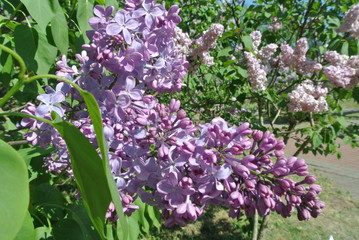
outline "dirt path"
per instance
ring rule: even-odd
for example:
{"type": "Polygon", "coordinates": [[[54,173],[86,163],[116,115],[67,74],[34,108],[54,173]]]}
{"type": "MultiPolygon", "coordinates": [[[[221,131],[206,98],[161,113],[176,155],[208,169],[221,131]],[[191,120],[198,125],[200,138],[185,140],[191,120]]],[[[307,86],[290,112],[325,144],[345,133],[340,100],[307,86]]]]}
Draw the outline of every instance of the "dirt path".
{"type": "MultiPolygon", "coordinates": [[[[359,148],[352,149],[350,146],[342,144],[340,149],[338,150],[342,152],[342,157],[339,161],[334,155],[326,156],[321,156],[319,155],[315,156],[312,154],[302,154],[298,157],[304,158],[307,162],[310,168],[314,169],[321,174],[326,177],[330,179],[338,186],[342,189],[347,191],[351,194],[353,198],[359,201],[359,148]]],[[[293,141],[290,141],[286,148],[286,152],[288,155],[293,154],[296,150],[296,148],[293,141]]]]}

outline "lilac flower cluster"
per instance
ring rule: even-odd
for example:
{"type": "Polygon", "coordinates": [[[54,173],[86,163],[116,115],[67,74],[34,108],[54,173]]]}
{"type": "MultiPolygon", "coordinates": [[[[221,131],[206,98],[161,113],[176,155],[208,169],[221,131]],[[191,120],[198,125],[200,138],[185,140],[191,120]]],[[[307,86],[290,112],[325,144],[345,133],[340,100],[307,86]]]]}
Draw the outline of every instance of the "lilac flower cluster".
{"type": "Polygon", "coordinates": [[[314,86],[312,81],[306,79],[303,83],[298,86],[295,90],[288,94],[288,97],[290,101],[289,108],[289,112],[312,112],[316,113],[328,110],[328,105],[326,101],[326,96],[328,92],[328,88],[324,86],[320,85],[314,86]]]}
{"type": "Polygon", "coordinates": [[[339,32],[349,32],[352,37],[359,38],[359,4],[355,5],[354,4],[346,14],[345,13],[344,21],[341,25],[337,30],[339,32]]]}
{"type": "Polygon", "coordinates": [[[327,51],[324,56],[326,61],[328,61],[331,65],[324,67],[324,73],[329,80],[333,85],[335,87],[342,87],[347,89],[351,89],[355,87],[358,82],[359,84],[359,56],[353,56],[349,58],[348,56],[339,54],[335,51],[327,51]]]}
{"type": "Polygon", "coordinates": [[[306,54],[308,50],[308,43],[306,39],[307,38],[301,38],[296,42],[296,46],[295,49],[294,49],[287,44],[286,43],[282,43],[280,47],[281,51],[280,60],[280,65],[284,67],[291,67],[289,68],[294,69],[297,71],[302,74],[313,72],[318,72],[322,70],[322,66],[321,64],[311,60],[306,59],[306,54]]]}
{"type": "MultiPolygon", "coordinates": [[[[129,215],[139,207],[132,203],[137,198],[161,210],[166,221],[165,226],[182,225],[197,219],[208,204],[222,205],[230,208],[229,215],[238,218],[243,210],[247,216],[251,216],[257,211],[262,217],[274,211],[285,217],[289,216],[297,209],[299,221],[320,215],[325,204],[319,200],[320,186],[313,184],[316,180],[314,176],[308,175],[308,168],[304,160],[293,157],[284,157],[285,144],[269,133],[251,129],[248,123],[230,127],[222,118],[215,118],[209,123],[196,127],[183,110],[179,100],[172,99],[167,106],[158,102],[154,96],[147,93],[148,88],[161,93],[167,91],[179,91],[183,85],[181,81],[187,70],[187,62],[176,37],[176,24],[180,22],[178,6],[172,6],[168,10],[154,1],[126,0],[126,8],[113,13],[114,7],[96,6],[94,10],[96,17],[91,18],[89,22],[93,29],[88,34],[92,44],[82,46],[86,51],[76,55],[80,67],[68,66],[65,56],[57,63],[58,75],[72,80],[94,95],[98,102],[103,120],[103,128],[109,151],[109,162],[123,205],[124,212],[129,215]],[[289,178],[290,174],[305,177],[302,181],[296,182],[289,178]]],[[[21,112],[50,119],[52,110],[63,118],[73,123],[90,141],[96,147],[96,136],[85,105],[79,94],[67,84],[59,83],[55,89],[48,87],[45,94],[39,96],[40,106],[30,104],[21,112]]],[[[68,152],[64,141],[56,130],[47,124],[35,120],[24,118],[20,124],[32,130],[25,137],[32,144],[39,144],[44,147],[51,143],[58,150],[45,160],[49,170],[56,173],[66,170],[71,176],[71,171],[68,152]]],[[[213,26],[213,33],[204,33],[202,41],[208,38],[207,46],[214,46],[213,41],[221,32],[221,27],[213,26]]],[[[110,205],[106,217],[116,218],[114,207],[110,205]]]]}

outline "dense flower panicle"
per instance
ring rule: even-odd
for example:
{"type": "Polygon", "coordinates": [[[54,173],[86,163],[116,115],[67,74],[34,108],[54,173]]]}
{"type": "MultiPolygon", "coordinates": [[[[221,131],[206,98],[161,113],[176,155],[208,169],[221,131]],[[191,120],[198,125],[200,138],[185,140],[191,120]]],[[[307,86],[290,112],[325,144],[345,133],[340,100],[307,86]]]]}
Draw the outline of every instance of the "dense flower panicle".
{"type": "Polygon", "coordinates": [[[253,54],[249,52],[245,52],[245,56],[247,61],[248,73],[249,77],[248,78],[252,87],[254,91],[264,91],[266,88],[266,84],[267,80],[266,73],[263,66],[261,65],[260,60],[256,58],[253,54]]]}
{"type": "Polygon", "coordinates": [[[260,31],[254,31],[250,33],[250,35],[252,42],[254,51],[257,55],[259,46],[261,44],[261,40],[262,36],[260,31]]]}
{"type": "MultiPolygon", "coordinates": [[[[244,123],[239,126],[230,126],[221,118],[215,118],[209,123],[195,126],[182,108],[179,100],[173,99],[166,105],[159,103],[157,98],[147,92],[150,88],[160,93],[167,91],[181,91],[183,77],[187,72],[187,62],[184,55],[189,47],[191,40],[175,26],[181,21],[178,15],[179,7],[173,6],[168,10],[153,1],[127,0],[125,9],[113,13],[114,7],[96,6],[94,10],[96,16],[88,21],[94,30],[88,32],[91,43],[82,47],[85,51],[76,55],[79,67],[69,67],[65,56],[56,64],[59,69],[56,75],[68,78],[93,94],[98,102],[102,116],[104,134],[109,150],[109,162],[122,202],[125,214],[130,215],[139,208],[133,203],[138,198],[162,211],[166,226],[181,225],[197,220],[208,203],[230,207],[229,216],[238,218],[243,211],[247,216],[252,216],[256,209],[262,217],[274,211],[285,217],[290,216],[296,207],[299,220],[307,220],[320,214],[324,205],[318,197],[322,189],[315,184],[315,178],[308,174],[308,168],[304,160],[294,157],[284,158],[285,144],[271,133],[251,129],[249,123],[244,123]],[[304,180],[297,182],[288,177],[292,175],[302,176],[304,180]]],[[[55,89],[47,88],[47,93],[39,96],[40,106],[29,104],[21,112],[51,119],[51,112],[55,112],[78,128],[93,145],[97,148],[96,137],[92,123],[81,96],[71,87],[60,82],[55,89]],[[79,102],[71,105],[65,101],[65,97],[69,97],[79,102]]],[[[38,144],[44,147],[52,144],[58,150],[44,160],[49,172],[59,173],[65,170],[72,175],[69,155],[65,142],[57,131],[48,124],[31,119],[23,118],[21,125],[33,131],[24,136],[32,144],[38,144]]],[[[223,33],[223,26],[215,24],[196,41],[191,57],[209,57],[208,50],[215,47],[215,41],[223,33]]],[[[252,53],[246,53],[252,87],[258,90],[263,90],[266,79],[266,74],[257,58],[252,53]]],[[[302,86],[304,92],[314,98],[322,98],[325,91],[320,88],[302,86]]],[[[271,58],[278,46],[270,44],[257,52],[262,58],[271,58]]],[[[105,217],[116,220],[117,216],[112,203],[105,217]]]]}
{"type": "Polygon", "coordinates": [[[355,5],[354,4],[346,14],[345,13],[344,21],[341,25],[337,30],[339,32],[346,32],[350,33],[350,35],[356,38],[359,38],[359,4],[355,5]]]}
{"type": "Polygon", "coordinates": [[[202,34],[198,39],[194,40],[194,46],[189,53],[189,56],[191,60],[198,60],[203,64],[210,66],[214,65],[213,57],[210,56],[209,51],[211,49],[215,48],[217,43],[216,42],[219,37],[222,36],[224,29],[223,25],[219,24],[212,24],[209,29],[202,33],[202,34]]]}
{"type": "Polygon", "coordinates": [[[295,90],[288,94],[288,97],[290,101],[289,106],[289,111],[294,112],[312,112],[316,113],[328,110],[328,105],[326,101],[326,96],[328,92],[327,88],[323,86],[314,86],[312,81],[306,80],[295,89],[295,90]]]}
{"type": "Polygon", "coordinates": [[[313,72],[318,72],[322,70],[322,66],[321,64],[314,61],[308,60],[307,61],[306,54],[308,50],[308,44],[306,38],[301,38],[296,42],[296,46],[295,49],[291,48],[288,44],[284,43],[282,43],[280,47],[281,51],[280,60],[280,64],[284,67],[291,67],[289,68],[294,69],[297,71],[302,74],[313,72]]]}
{"type": "Polygon", "coordinates": [[[335,87],[342,87],[347,89],[351,89],[355,87],[358,82],[359,84],[359,71],[358,56],[349,57],[345,55],[340,54],[335,51],[327,51],[324,56],[326,61],[328,61],[331,65],[324,67],[323,71],[326,76],[333,85],[335,87]]]}

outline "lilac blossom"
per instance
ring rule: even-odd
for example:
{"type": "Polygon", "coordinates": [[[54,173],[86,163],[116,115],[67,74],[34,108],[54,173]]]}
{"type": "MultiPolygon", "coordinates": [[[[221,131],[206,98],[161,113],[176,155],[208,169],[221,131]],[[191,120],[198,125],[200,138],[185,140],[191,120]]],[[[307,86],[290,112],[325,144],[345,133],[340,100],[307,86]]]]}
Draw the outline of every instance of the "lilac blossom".
{"type": "MultiPolygon", "coordinates": [[[[92,43],[82,46],[87,51],[75,56],[79,61],[78,67],[69,67],[65,56],[57,64],[59,70],[56,74],[70,79],[95,96],[101,112],[105,137],[109,149],[110,167],[122,200],[124,211],[128,216],[139,208],[133,202],[138,198],[162,211],[166,226],[181,225],[197,220],[207,205],[212,204],[228,207],[230,217],[239,217],[241,213],[252,217],[257,210],[262,217],[276,211],[284,217],[292,215],[295,208],[298,212],[298,219],[303,220],[320,215],[325,204],[318,199],[322,188],[315,184],[315,179],[308,172],[308,168],[304,160],[293,157],[285,157],[284,152],[285,144],[268,131],[252,130],[249,123],[243,123],[238,126],[229,126],[225,120],[219,117],[214,118],[211,122],[195,126],[182,108],[179,100],[171,99],[167,105],[163,104],[153,95],[149,95],[149,89],[158,93],[180,91],[183,86],[182,80],[187,72],[188,64],[176,27],[180,20],[178,6],[172,6],[167,12],[162,5],[155,5],[153,1],[127,0],[125,9],[119,10],[112,19],[113,8],[95,7],[95,17],[89,21],[93,29],[87,33],[92,43]],[[296,182],[289,178],[293,174],[304,178],[296,182]]],[[[51,119],[51,110],[75,125],[97,149],[96,137],[92,123],[82,98],[71,86],[59,85],[53,92],[37,97],[42,103],[38,106],[29,103],[22,112],[51,119]],[[77,101],[71,106],[65,102],[65,96],[77,101]]],[[[47,124],[23,118],[21,125],[32,130],[24,137],[32,144],[38,144],[44,147],[52,144],[58,150],[45,160],[45,165],[50,171],[58,174],[65,169],[71,175],[71,167],[65,142],[56,130],[47,124]]],[[[199,47],[192,49],[190,57],[210,66],[213,62],[208,50],[215,47],[217,38],[223,33],[223,26],[214,23],[195,43],[199,47]]],[[[277,47],[272,45],[257,51],[264,56],[272,57],[277,47]]],[[[265,79],[265,72],[258,63],[251,71],[260,70],[261,78],[256,85],[260,90],[265,79]]],[[[106,215],[108,219],[116,220],[117,216],[113,205],[111,204],[106,215]]],[[[290,54],[305,56],[305,51],[293,50],[290,54]]],[[[325,90],[313,88],[313,93],[322,96],[325,90]]],[[[189,46],[188,39],[183,42],[189,46]]]]}

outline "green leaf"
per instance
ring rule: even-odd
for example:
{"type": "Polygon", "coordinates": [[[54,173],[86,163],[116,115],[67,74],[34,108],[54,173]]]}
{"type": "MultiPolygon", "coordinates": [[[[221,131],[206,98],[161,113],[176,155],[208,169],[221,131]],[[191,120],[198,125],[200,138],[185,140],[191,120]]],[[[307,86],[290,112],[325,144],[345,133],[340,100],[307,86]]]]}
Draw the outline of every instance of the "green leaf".
{"type": "Polygon", "coordinates": [[[58,220],[62,219],[65,215],[63,208],[65,203],[65,200],[62,194],[57,188],[53,186],[48,183],[43,183],[41,184],[33,186],[31,183],[31,199],[32,205],[42,208],[42,212],[46,213],[49,219],[58,221],[58,220]]]}
{"type": "Polygon", "coordinates": [[[76,16],[78,24],[83,35],[84,41],[87,42],[89,41],[86,35],[86,31],[91,29],[88,23],[89,18],[93,16],[93,0],[79,0],[78,3],[77,13],[76,16]]]}
{"type": "Polygon", "coordinates": [[[93,229],[93,226],[85,207],[84,208],[83,201],[79,201],[72,205],[72,206],[69,212],[69,216],[78,223],[84,235],[84,239],[89,240],[96,240],[100,239],[100,237],[98,233],[93,229]]]}
{"type": "Polygon", "coordinates": [[[230,55],[229,52],[233,50],[232,49],[231,47],[228,47],[223,49],[218,52],[217,57],[226,57],[230,55]]]}
{"type": "MultiPolygon", "coordinates": [[[[98,4],[103,5],[105,5],[105,0],[95,0],[98,4]]],[[[106,2],[107,2],[107,1],[106,0],[106,2]]]]}
{"type": "Polygon", "coordinates": [[[244,45],[245,49],[251,52],[253,52],[253,44],[250,36],[246,35],[244,36],[242,36],[242,41],[244,45]]]}
{"type": "Polygon", "coordinates": [[[129,229],[129,239],[132,240],[137,240],[139,236],[140,232],[140,228],[138,223],[138,219],[140,218],[139,214],[136,210],[128,219],[128,223],[131,227],[129,229]]]}
{"type": "Polygon", "coordinates": [[[28,148],[19,149],[18,152],[24,160],[28,166],[32,158],[40,156],[42,156],[50,154],[54,149],[55,148],[51,147],[45,149],[39,146],[32,146],[28,148]]]}
{"type": "Polygon", "coordinates": [[[68,34],[68,30],[67,21],[65,16],[60,5],[57,0],[54,3],[55,14],[51,20],[51,32],[56,46],[60,51],[63,54],[67,54],[67,52],[69,45],[68,34]]]}
{"type": "Polygon", "coordinates": [[[47,39],[46,35],[43,33],[38,31],[38,41],[37,46],[41,46],[36,49],[35,57],[38,67],[36,73],[39,74],[47,74],[54,63],[55,58],[56,60],[57,52],[57,48],[50,44],[47,39]]]}
{"type": "Polygon", "coordinates": [[[49,238],[52,236],[51,229],[47,227],[39,227],[35,229],[35,240],[51,240],[49,239],[53,240],[53,238],[49,238]]]}
{"type": "Polygon", "coordinates": [[[38,24],[41,31],[45,33],[46,31],[46,27],[49,23],[55,14],[53,10],[52,5],[53,0],[21,0],[21,1],[25,6],[29,12],[30,14],[38,24]]]}
{"type": "Polygon", "coordinates": [[[22,225],[21,228],[17,234],[14,240],[35,239],[35,231],[32,218],[29,212],[28,212],[22,225]]]}
{"type": "Polygon", "coordinates": [[[110,169],[107,148],[107,143],[105,139],[102,124],[102,119],[98,104],[96,100],[92,94],[84,90],[78,89],[81,95],[84,99],[90,115],[96,136],[97,142],[99,146],[101,152],[103,168],[105,170],[106,176],[107,181],[111,196],[112,201],[119,216],[119,220],[117,224],[117,234],[120,238],[121,235],[124,239],[127,239],[128,233],[128,226],[127,222],[123,213],[122,205],[117,188],[110,169]]]}
{"type": "Polygon", "coordinates": [[[21,228],[26,216],[29,202],[29,196],[28,173],[26,165],[24,161],[18,153],[10,146],[2,140],[0,140],[0,181],[2,185],[0,189],[0,233],[1,239],[5,240],[14,238],[21,228]]]}
{"type": "Polygon", "coordinates": [[[349,55],[349,45],[348,41],[344,41],[342,44],[340,52],[342,53],[340,54],[349,55]]]}
{"type": "Polygon", "coordinates": [[[242,77],[247,78],[248,76],[247,70],[244,69],[238,66],[237,71],[242,77]]]}
{"type": "Polygon", "coordinates": [[[35,56],[37,48],[38,38],[38,34],[36,30],[25,25],[20,25],[15,28],[14,35],[15,48],[17,53],[22,57],[25,62],[28,69],[33,71],[36,72],[38,68],[38,65],[35,59],[35,56]]]}
{"type": "Polygon", "coordinates": [[[103,239],[105,238],[104,231],[105,215],[111,200],[111,196],[106,176],[101,159],[92,145],[84,135],[74,126],[70,123],[65,121],[53,123],[53,125],[59,132],[66,142],[70,154],[73,172],[82,197],[84,201],[84,204],[95,227],[103,239]]]}
{"type": "Polygon", "coordinates": [[[314,148],[315,148],[319,147],[322,143],[322,137],[318,134],[314,132],[312,135],[312,144],[314,148]]]}
{"type": "Polygon", "coordinates": [[[54,224],[52,232],[55,239],[78,240],[81,239],[86,239],[80,228],[79,224],[74,220],[72,219],[64,219],[54,224]]]}

